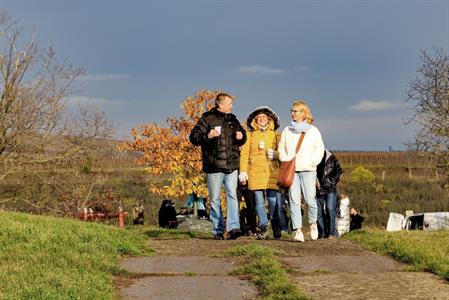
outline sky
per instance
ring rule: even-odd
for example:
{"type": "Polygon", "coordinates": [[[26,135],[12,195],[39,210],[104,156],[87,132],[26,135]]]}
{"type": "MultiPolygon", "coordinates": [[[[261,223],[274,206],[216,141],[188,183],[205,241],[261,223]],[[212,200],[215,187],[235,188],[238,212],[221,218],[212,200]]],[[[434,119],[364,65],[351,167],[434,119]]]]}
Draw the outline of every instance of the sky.
{"type": "Polygon", "coordinates": [[[406,141],[412,141],[417,125],[404,125],[405,120],[413,115],[413,103],[407,102],[407,84],[417,76],[421,50],[432,52],[432,47],[437,46],[449,52],[449,0],[406,1],[392,0],[300,1],[235,1],[199,0],[195,1],[91,0],[2,0],[0,7],[19,20],[24,29],[24,37],[35,29],[36,39],[42,47],[53,46],[58,54],[86,70],[86,75],[78,81],[81,91],[67,99],[69,106],[75,107],[78,102],[104,111],[117,126],[116,137],[128,139],[130,130],[138,125],[156,123],[166,127],[166,117],[181,115],[180,102],[201,89],[221,89],[236,96],[233,112],[243,124],[251,109],[261,105],[268,105],[279,114],[282,128],[289,124],[291,103],[297,99],[304,99],[309,105],[327,148],[334,150],[404,150],[406,141]]]}

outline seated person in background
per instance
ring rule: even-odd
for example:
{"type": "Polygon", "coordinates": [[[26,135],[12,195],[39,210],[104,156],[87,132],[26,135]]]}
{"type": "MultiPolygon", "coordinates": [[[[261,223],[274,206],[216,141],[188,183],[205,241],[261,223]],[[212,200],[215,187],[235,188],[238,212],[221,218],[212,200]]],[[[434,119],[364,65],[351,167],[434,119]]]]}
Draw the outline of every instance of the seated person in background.
{"type": "Polygon", "coordinates": [[[189,209],[187,207],[183,206],[184,207],[180,207],[180,212],[179,210],[178,215],[183,216],[188,215],[189,213],[189,209]]]}
{"type": "Polygon", "coordinates": [[[133,225],[144,225],[144,206],[142,205],[138,205],[140,206],[134,206],[133,209],[132,213],[133,217],[133,225]]]}
{"type": "Polygon", "coordinates": [[[197,204],[197,213],[199,218],[208,219],[209,219],[209,214],[207,213],[206,206],[207,199],[202,197],[198,197],[197,204]]]}
{"type": "Polygon", "coordinates": [[[173,200],[166,199],[162,201],[161,207],[160,207],[158,216],[159,218],[159,227],[164,228],[168,228],[172,229],[177,228],[178,224],[177,218],[176,215],[176,210],[174,206],[175,204],[173,200]]]}
{"type": "Polygon", "coordinates": [[[348,197],[344,194],[339,194],[337,198],[336,224],[337,228],[338,235],[340,236],[349,231],[350,229],[350,201],[348,197]]]}
{"type": "Polygon", "coordinates": [[[362,228],[362,223],[364,219],[364,217],[357,213],[357,211],[353,206],[350,210],[351,221],[350,222],[350,231],[360,229],[362,228]]]}

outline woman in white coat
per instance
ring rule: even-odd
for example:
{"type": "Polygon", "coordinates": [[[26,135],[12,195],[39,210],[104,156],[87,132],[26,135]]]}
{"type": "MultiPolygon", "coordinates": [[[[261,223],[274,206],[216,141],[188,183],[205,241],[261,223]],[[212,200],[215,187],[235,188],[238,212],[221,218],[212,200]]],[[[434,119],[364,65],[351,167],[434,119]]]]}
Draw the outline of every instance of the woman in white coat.
{"type": "Polygon", "coordinates": [[[317,218],[316,185],[316,168],[323,156],[324,150],[324,146],[321,135],[318,129],[312,125],[313,121],[313,117],[307,104],[301,100],[293,101],[291,112],[291,124],[282,131],[278,150],[280,161],[288,161],[296,157],[295,166],[295,175],[293,183],[289,190],[289,194],[292,225],[294,232],[293,241],[304,242],[304,236],[302,230],[301,199],[302,194],[308,207],[308,221],[310,228],[311,239],[315,241],[318,237],[317,218]],[[296,154],[296,147],[302,132],[305,133],[300,150],[296,154]]]}

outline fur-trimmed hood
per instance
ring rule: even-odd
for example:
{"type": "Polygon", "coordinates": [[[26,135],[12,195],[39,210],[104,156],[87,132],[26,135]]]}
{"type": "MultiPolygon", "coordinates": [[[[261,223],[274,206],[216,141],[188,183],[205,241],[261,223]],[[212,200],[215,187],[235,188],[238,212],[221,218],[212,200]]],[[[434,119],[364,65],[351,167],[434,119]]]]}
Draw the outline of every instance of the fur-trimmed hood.
{"type": "Polygon", "coordinates": [[[267,115],[271,120],[273,124],[274,128],[274,130],[278,129],[280,125],[279,118],[276,112],[271,109],[270,107],[266,106],[260,106],[256,108],[248,115],[246,124],[248,129],[248,130],[252,131],[255,130],[254,125],[253,127],[253,122],[255,118],[258,114],[263,113],[267,115]]]}

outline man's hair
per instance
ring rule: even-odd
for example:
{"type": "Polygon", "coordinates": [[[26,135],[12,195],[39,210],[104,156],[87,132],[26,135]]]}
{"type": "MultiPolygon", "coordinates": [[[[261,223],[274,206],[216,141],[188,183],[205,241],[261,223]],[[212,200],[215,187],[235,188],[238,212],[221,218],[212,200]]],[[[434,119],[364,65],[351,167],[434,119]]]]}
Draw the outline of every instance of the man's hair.
{"type": "Polygon", "coordinates": [[[235,98],[235,97],[229,94],[225,93],[220,93],[216,96],[215,101],[215,106],[217,106],[218,108],[218,106],[221,102],[222,101],[227,98],[229,98],[233,100],[234,102],[235,98]]]}
{"type": "Polygon", "coordinates": [[[306,114],[305,115],[307,123],[312,124],[314,120],[314,119],[311,113],[310,109],[304,100],[298,99],[299,100],[295,100],[292,105],[293,107],[297,107],[302,111],[306,114]]]}

